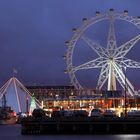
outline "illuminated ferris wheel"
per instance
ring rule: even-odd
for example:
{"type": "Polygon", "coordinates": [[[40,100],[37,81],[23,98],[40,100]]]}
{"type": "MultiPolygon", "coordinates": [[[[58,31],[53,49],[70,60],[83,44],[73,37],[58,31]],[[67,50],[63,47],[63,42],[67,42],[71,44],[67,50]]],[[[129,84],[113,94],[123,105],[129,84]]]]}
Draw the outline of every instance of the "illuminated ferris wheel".
{"type": "Polygon", "coordinates": [[[67,68],[64,72],[69,74],[71,81],[71,82],[75,87],[77,89],[81,89],[83,88],[76,76],[76,72],[81,70],[85,70],[99,68],[101,69],[98,80],[97,85],[97,87],[101,90],[105,83],[107,83],[107,89],[110,90],[116,90],[116,80],[124,90],[127,83],[127,95],[131,96],[135,96],[135,91],[133,86],[126,76],[125,73],[126,68],[140,68],[140,63],[125,57],[126,55],[139,40],[140,38],[140,34],[134,36],[133,38],[119,46],[117,44],[115,31],[114,24],[117,20],[128,22],[134,26],[139,29],[140,27],[140,17],[135,18],[131,16],[128,15],[128,11],[126,10],[121,14],[117,13],[112,9],[111,9],[106,13],[101,15],[99,11],[96,12],[96,16],[93,17],[89,19],[85,18],[83,18],[83,25],[78,28],[74,28],[72,29],[74,33],[74,34],[70,41],[65,42],[68,48],[67,47],[67,52],[65,56],[64,57],[66,60],[67,64],[67,68]],[[73,65],[73,58],[74,50],[78,44],[78,40],[81,40],[85,42],[87,46],[88,46],[99,56],[96,58],[76,66],[73,65]],[[107,41],[107,45],[106,43],[104,47],[86,35],[86,31],[92,26],[99,23],[105,21],[109,21],[109,27],[107,41]]]}

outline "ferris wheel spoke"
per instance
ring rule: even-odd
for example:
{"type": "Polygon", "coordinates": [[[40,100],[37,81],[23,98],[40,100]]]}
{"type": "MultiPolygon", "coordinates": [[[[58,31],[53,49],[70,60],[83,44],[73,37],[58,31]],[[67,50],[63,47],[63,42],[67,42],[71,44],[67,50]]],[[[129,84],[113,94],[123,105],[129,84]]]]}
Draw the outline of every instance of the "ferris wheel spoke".
{"type": "Polygon", "coordinates": [[[100,90],[102,87],[105,83],[108,77],[108,67],[106,63],[104,66],[103,64],[103,66],[100,73],[97,86],[100,90]]]}
{"type": "Polygon", "coordinates": [[[134,87],[133,86],[127,78],[125,74],[124,74],[122,70],[117,63],[113,63],[113,64],[115,71],[115,75],[117,79],[120,84],[120,86],[121,84],[124,89],[126,85],[128,93],[126,94],[130,94],[128,95],[133,96],[135,93],[134,87]]]}
{"type": "Polygon", "coordinates": [[[123,78],[121,77],[120,76],[117,72],[115,76],[116,76],[116,78],[124,90],[125,90],[125,85],[127,89],[126,93],[127,91],[127,95],[134,96],[135,92],[132,85],[128,79],[126,77],[126,85],[125,83],[125,79],[121,79],[123,78]]]}
{"type": "Polygon", "coordinates": [[[140,68],[140,62],[135,61],[130,59],[124,58],[123,58],[118,61],[117,59],[117,63],[123,67],[134,68],[140,68]]]}
{"type": "Polygon", "coordinates": [[[121,86],[125,91],[125,83],[124,85],[125,82],[115,70],[115,76],[118,82],[119,82],[121,86]]]}
{"type": "Polygon", "coordinates": [[[124,57],[130,50],[139,40],[140,38],[140,34],[138,35],[137,36],[133,38],[129,41],[117,48],[115,54],[116,54],[115,57],[124,57]]]}
{"type": "Polygon", "coordinates": [[[105,50],[101,45],[96,42],[95,42],[84,35],[80,37],[95,51],[100,57],[107,56],[105,52],[105,50]]]}
{"type": "Polygon", "coordinates": [[[109,15],[110,23],[108,35],[107,46],[107,48],[109,52],[110,55],[110,52],[113,56],[112,52],[113,54],[114,50],[117,46],[115,32],[114,25],[114,21],[113,10],[112,13],[111,11],[109,15]]]}
{"type": "Polygon", "coordinates": [[[73,69],[74,73],[75,72],[82,69],[88,69],[97,68],[101,68],[106,62],[107,61],[103,58],[99,57],[99,58],[93,60],[85,63],[74,68],[73,69]]]}
{"type": "MultiPolygon", "coordinates": [[[[123,89],[125,90],[125,85],[124,82],[125,84],[125,79],[122,79],[120,75],[117,73],[116,69],[114,69],[114,73],[117,80],[120,84],[123,89]]],[[[122,68],[120,68],[120,71],[122,71],[122,68]]]]}

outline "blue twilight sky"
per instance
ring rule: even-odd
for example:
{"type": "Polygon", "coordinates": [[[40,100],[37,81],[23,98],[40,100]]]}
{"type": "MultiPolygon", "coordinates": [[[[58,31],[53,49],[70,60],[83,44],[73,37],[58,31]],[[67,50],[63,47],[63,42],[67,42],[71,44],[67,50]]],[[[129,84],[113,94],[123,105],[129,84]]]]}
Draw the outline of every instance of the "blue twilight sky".
{"type": "MultiPolygon", "coordinates": [[[[70,85],[70,80],[68,75],[64,74],[64,69],[66,69],[66,64],[62,57],[66,52],[67,48],[65,45],[65,40],[70,40],[73,34],[71,30],[74,27],[78,27],[82,25],[82,18],[85,17],[89,18],[95,15],[95,11],[99,10],[102,14],[103,13],[107,12],[110,8],[114,8],[117,12],[121,13],[125,10],[129,10],[129,14],[135,17],[140,15],[140,0],[0,0],[0,86],[8,79],[13,75],[12,69],[16,68],[18,72],[16,76],[23,84],[28,85],[70,85]]],[[[116,26],[116,30],[117,44],[120,45],[121,43],[129,40],[138,34],[140,31],[133,26],[128,23],[120,22],[116,26]]],[[[79,71],[76,75],[81,83],[85,86],[95,87],[98,78],[99,70],[79,71]]],[[[75,65],[77,65],[87,61],[93,58],[96,58],[96,54],[91,52],[88,47],[84,47],[79,43],[78,49],[74,53],[75,65]]],[[[107,33],[106,23],[96,24],[93,28],[93,34],[94,40],[105,46],[106,41],[107,33]]],[[[128,78],[130,79],[136,88],[140,88],[140,70],[131,69],[127,71],[128,78]]],[[[140,49],[140,43],[137,43],[135,47],[131,51],[127,57],[140,62],[140,57],[139,53],[140,49]]],[[[88,32],[91,34],[91,31],[88,32]]]]}

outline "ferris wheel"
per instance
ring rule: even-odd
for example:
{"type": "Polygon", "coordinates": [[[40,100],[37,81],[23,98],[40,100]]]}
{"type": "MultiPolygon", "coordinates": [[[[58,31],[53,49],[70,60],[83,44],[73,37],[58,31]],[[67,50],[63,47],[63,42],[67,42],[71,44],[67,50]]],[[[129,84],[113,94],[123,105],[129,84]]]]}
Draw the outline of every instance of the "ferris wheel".
{"type": "Polygon", "coordinates": [[[97,11],[95,16],[90,18],[91,19],[83,18],[83,25],[78,28],[73,28],[72,30],[74,33],[70,41],[65,42],[68,48],[67,47],[67,52],[65,56],[64,57],[66,60],[67,65],[67,69],[64,72],[69,74],[71,81],[72,85],[74,85],[76,89],[83,89],[83,87],[80,82],[77,78],[75,73],[81,70],[85,70],[99,68],[101,69],[98,80],[97,85],[97,87],[101,90],[105,83],[107,83],[107,90],[117,90],[116,86],[116,82],[117,80],[123,89],[125,89],[127,85],[127,95],[132,96],[136,95],[135,94],[135,90],[133,86],[126,76],[125,72],[126,68],[140,68],[140,63],[130,59],[126,58],[126,54],[132,49],[139,40],[140,38],[140,34],[136,35],[132,38],[119,46],[117,44],[115,31],[114,24],[117,20],[128,22],[130,23],[138,29],[140,29],[140,17],[136,17],[136,18],[133,17],[128,15],[128,11],[126,10],[122,13],[120,14],[115,12],[114,9],[110,9],[107,13],[101,15],[99,11],[97,11]],[[96,58],[79,65],[75,66],[73,64],[73,60],[74,50],[76,47],[78,40],[82,40],[99,56],[96,58]],[[98,43],[92,38],[92,39],[86,35],[86,31],[92,26],[101,22],[105,21],[109,21],[109,26],[107,38],[107,44],[103,46],[98,43]]]}

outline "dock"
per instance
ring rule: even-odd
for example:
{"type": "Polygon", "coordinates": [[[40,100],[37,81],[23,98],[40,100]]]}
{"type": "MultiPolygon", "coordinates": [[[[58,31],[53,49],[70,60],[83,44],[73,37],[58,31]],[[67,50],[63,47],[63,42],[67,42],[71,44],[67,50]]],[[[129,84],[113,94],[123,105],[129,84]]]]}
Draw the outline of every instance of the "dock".
{"type": "Polygon", "coordinates": [[[38,119],[26,119],[22,120],[21,125],[21,134],[24,135],[29,135],[48,134],[140,134],[140,118],[136,117],[137,118],[103,118],[85,117],[62,117],[58,118],[54,118],[38,119]]]}

